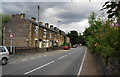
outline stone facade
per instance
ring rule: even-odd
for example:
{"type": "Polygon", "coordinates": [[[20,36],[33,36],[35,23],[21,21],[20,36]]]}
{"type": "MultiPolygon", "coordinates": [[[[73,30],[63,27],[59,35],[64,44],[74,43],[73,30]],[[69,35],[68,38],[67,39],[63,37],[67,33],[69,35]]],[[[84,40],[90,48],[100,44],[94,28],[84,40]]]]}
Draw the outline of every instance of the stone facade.
{"type": "Polygon", "coordinates": [[[38,24],[36,21],[36,18],[32,17],[31,19],[27,19],[25,18],[25,14],[23,13],[20,14],[12,15],[12,19],[5,25],[4,30],[4,45],[9,47],[10,45],[10,37],[9,39],[10,31],[12,31],[13,32],[15,37],[11,40],[13,40],[13,46],[18,47],[34,47],[38,46],[40,48],[50,47],[55,46],[59,46],[63,44],[65,39],[65,33],[57,28],[58,27],[53,27],[53,25],[49,25],[48,23],[43,24],[42,22],[39,22],[38,35],[37,37],[36,32],[36,28],[38,24]]]}
{"type": "Polygon", "coordinates": [[[15,14],[17,15],[12,15],[12,19],[5,25],[4,32],[4,38],[3,36],[4,40],[3,45],[8,46],[10,46],[10,40],[9,35],[10,37],[10,31],[12,31],[14,35],[14,38],[12,39],[13,41],[13,46],[18,47],[23,47],[32,46],[30,47],[34,46],[33,42],[34,40],[34,36],[35,32],[34,31],[35,27],[35,23],[31,20],[25,19],[25,15],[23,14],[15,14]],[[29,43],[28,41],[29,39],[29,43]]]}

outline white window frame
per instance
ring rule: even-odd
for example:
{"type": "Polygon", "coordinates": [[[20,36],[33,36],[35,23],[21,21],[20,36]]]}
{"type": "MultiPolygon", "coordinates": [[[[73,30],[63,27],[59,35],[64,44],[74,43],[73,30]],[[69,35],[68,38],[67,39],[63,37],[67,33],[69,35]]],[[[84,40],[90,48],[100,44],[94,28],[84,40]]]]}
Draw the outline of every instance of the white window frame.
{"type": "Polygon", "coordinates": [[[52,38],[52,33],[50,33],[50,38],[52,38]]]}

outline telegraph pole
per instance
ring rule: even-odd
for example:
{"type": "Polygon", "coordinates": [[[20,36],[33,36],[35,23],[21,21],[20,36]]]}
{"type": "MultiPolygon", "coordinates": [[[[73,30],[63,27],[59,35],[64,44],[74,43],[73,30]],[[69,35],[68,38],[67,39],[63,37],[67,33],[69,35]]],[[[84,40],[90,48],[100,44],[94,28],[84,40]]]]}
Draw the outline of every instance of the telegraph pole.
{"type": "Polygon", "coordinates": [[[39,5],[37,6],[38,10],[38,21],[37,28],[36,35],[37,41],[36,39],[37,43],[37,49],[39,45],[39,12],[40,6],[39,5]]]}

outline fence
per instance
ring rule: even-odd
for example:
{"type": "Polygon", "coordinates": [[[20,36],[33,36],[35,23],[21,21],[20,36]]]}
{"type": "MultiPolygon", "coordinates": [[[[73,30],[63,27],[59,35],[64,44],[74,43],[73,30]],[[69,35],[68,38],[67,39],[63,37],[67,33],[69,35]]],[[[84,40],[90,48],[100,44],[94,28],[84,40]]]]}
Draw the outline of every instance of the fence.
{"type": "Polygon", "coordinates": [[[15,52],[15,54],[20,53],[33,52],[43,52],[48,51],[59,50],[63,48],[61,47],[52,47],[42,48],[30,47],[12,47],[13,51],[11,53],[10,51],[10,47],[7,47],[7,48],[10,53],[10,54],[14,54],[12,53],[15,52]]]}

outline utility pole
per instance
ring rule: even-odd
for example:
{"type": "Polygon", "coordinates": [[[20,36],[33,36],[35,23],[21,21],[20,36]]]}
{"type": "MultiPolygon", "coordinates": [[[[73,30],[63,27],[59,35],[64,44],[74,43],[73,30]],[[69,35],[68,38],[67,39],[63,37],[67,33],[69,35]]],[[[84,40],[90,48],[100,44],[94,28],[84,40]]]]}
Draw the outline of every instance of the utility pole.
{"type": "MultiPolygon", "coordinates": [[[[39,9],[40,9],[39,5],[37,7],[38,8],[38,23],[37,23],[36,38],[38,39],[36,40],[36,48],[38,48],[39,45],[39,9]]],[[[36,50],[37,50],[37,49],[36,50]]]]}

